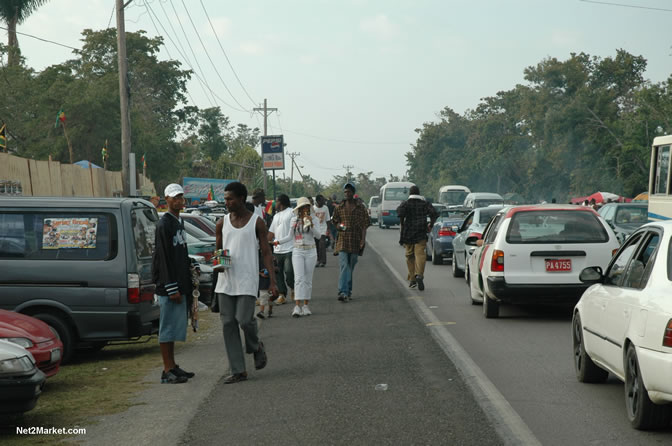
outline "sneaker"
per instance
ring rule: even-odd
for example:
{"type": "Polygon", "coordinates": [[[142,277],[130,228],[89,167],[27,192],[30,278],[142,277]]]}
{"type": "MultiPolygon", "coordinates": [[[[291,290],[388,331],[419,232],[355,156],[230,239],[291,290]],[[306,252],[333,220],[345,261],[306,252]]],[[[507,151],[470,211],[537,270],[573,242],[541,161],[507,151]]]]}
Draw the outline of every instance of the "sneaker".
{"type": "Polygon", "coordinates": [[[312,315],[312,313],[309,308],[308,305],[304,305],[302,308],[302,316],[308,316],[312,315]]]}
{"type": "Polygon", "coordinates": [[[409,288],[416,288],[417,286],[417,282],[415,281],[410,281],[409,286],[409,288]]]}
{"type": "Polygon", "coordinates": [[[425,289],[423,278],[422,276],[418,275],[416,275],[416,280],[418,288],[421,291],[425,289]]]}
{"type": "Polygon", "coordinates": [[[224,384],[229,384],[236,383],[247,380],[247,372],[243,372],[241,373],[233,374],[229,376],[224,379],[224,384]]]}
{"type": "Polygon", "coordinates": [[[193,378],[196,374],[192,372],[188,372],[182,369],[176,364],[174,368],[170,371],[172,372],[178,376],[184,376],[188,378],[189,379],[193,378]]]}
{"type": "Polygon", "coordinates": [[[345,294],[343,293],[339,293],[338,296],[338,300],[342,302],[347,302],[347,298],[345,294]]]}
{"type": "Polygon", "coordinates": [[[297,305],[296,304],[292,313],[292,317],[297,317],[297,318],[301,316],[302,314],[302,312],[301,307],[300,307],[297,305]]]}
{"type": "Polygon", "coordinates": [[[285,304],[286,303],[286,299],[284,294],[283,296],[282,293],[274,302],[274,304],[279,305],[285,304]]]}
{"type": "Polygon", "coordinates": [[[260,370],[267,366],[267,356],[264,347],[263,342],[259,341],[259,347],[257,351],[253,353],[255,365],[255,370],[260,370]]]}
{"type": "Polygon", "coordinates": [[[161,377],[161,383],[173,384],[186,383],[189,379],[185,376],[179,376],[174,373],[174,369],[172,369],[168,372],[163,371],[161,377]]]}
{"type": "Polygon", "coordinates": [[[264,319],[266,318],[263,312],[264,311],[259,311],[256,315],[256,317],[260,319],[264,319]]]}

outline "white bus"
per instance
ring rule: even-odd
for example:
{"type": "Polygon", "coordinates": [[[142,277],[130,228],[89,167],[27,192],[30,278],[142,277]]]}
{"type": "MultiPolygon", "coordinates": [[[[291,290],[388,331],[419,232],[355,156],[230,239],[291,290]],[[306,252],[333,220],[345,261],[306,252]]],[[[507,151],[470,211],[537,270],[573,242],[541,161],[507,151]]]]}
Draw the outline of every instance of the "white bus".
{"type": "Polygon", "coordinates": [[[438,202],[445,205],[450,206],[461,206],[463,203],[467,195],[471,192],[469,188],[465,186],[457,185],[446,185],[439,188],[438,202]]]}
{"type": "Polygon", "coordinates": [[[672,219],[672,185],[670,179],[671,170],[670,167],[670,156],[672,148],[672,135],[668,135],[654,138],[651,154],[649,185],[649,200],[648,215],[649,221],[659,221],[672,219]]]}
{"type": "Polygon", "coordinates": [[[378,208],[378,226],[382,228],[387,228],[390,226],[399,224],[399,218],[396,210],[403,200],[408,199],[410,186],[411,187],[416,184],[409,182],[390,182],[381,187],[379,195],[380,200],[380,204],[378,208]]]}

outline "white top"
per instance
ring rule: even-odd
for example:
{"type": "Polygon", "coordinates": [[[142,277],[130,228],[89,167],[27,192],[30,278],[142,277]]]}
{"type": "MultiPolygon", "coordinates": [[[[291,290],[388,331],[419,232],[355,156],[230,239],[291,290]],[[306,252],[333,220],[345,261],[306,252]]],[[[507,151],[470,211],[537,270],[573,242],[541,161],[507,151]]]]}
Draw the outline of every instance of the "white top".
{"type": "Polygon", "coordinates": [[[315,249],[315,238],[319,238],[321,235],[316,228],[319,223],[315,216],[310,216],[313,224],[306,231],[304,228],[302,219],[300,219],[296,216],[291,218],[290,227],[290,232],[284,239],[277,239],[279,243],[284,243],[293,240],[293,245],[294,249],[315,249]]]}
{"type": "Polygon", "coordinates": [[[219,273],[215,292],[234,296],[243,295],[256,297],[258,293],[259,277],[259,246],[255,228],[258,217],[253,214],[246,225],[241,228],[235,228],[230,222],[230,214],[223,216],[222,235],[222,249],[228,249],[232,264],[230,268],[224,269],[219,273]]]}
{"type": "MultiPolygon", "coordinates": [[[[277,213],[273,219],[269,231],[274,234],[276,240],[287,238],[291,231],[291,222],[293,215],[293,208],[289,208],[277,213]]],[[[287,242],[281,243],[277,246],[274,246],[274,252],[278,254],[283,254],[292,252],[293,248],[293,242],[290,236],[287,242]]]]}
{"type": "Polygon", "coordinates": [[[328,225],[327,223],[330,221],[330,215],[328,207],[327,208],[326,204],[321,207],[314,206],[314,214],[317,219],[319,223],[316,227],[321,235],[327,235],[328,225]]]}
{"type": "Polygon", "coordinates": [[[264,205],[260,204],[261,205],[254,206],[254,214],[260,217],[260,218],[264,219],[264,205]]]}

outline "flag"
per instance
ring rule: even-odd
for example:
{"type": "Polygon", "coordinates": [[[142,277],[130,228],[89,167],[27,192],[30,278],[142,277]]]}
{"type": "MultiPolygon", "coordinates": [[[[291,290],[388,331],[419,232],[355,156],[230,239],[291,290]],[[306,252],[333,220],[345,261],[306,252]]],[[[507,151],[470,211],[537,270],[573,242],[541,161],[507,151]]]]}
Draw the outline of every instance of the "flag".
{"type": "Polygon", "coordinates": [[[105,144],[101,150],[101,153],[103,161],[104,162],[106,161],[108,157],[108,153],[107,148],[108,142],[106,139],[105,144]]]}
{"type": "Polygon", "coordinates": [[[0,147],[4,148],[5,150],[7,149],[6,142],[6,126],[4,123],[0,129],[0,147]]]}
{"type": "Polygon", "coordinates": [[[266,214],[271,215],[273,215],[273,211],[275,206],[275,200],[271,200],[273,201],[268,201],[266,204],[265,210],[266,214]]]}
{"type": "Polygon", "coordinates": [[[141,156],[141,161],[143,165],[143,168],[147,169],[146,157],[145,159],[145,154],[143,154],[142,158],[141,156]]]}
{"type": "Polygon", "coordinates": [[[215,200],[215,196],[214,191],[212,184],[210,185],[210,189],[206,198],[206,201],[210,201],[215,200]]]}
{"type": "Polygon", "coordinates": [[[66,117],[63,109],[61,108],[58,113],[57,116],[57,117],[54,128],[58,128],[59,124],[59,121],[63,123],[65,123],[66,119],[66,117]]]}

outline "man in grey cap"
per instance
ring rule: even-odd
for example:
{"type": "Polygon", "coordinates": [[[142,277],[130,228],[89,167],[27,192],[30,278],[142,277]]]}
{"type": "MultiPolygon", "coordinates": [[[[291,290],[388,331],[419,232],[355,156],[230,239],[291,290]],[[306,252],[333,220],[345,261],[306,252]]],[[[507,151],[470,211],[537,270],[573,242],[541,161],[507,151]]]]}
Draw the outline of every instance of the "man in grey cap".
{"type": "Polygon", "coordinates": [[[339,232],[338,240],[335,245],[334,252],[338,252],[340,269],[338,285],[338,300],[342,302],[348,302],[352,295],[352,275],[359,256],[363,254],[365,245],[366,231],[370,222],[365,206],[358,200],[354,200],[355,188],[354,183],[348,182],[343,188],[345,198],[343,202],[335,208],[332,222],[339,232]]]}

